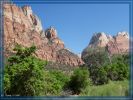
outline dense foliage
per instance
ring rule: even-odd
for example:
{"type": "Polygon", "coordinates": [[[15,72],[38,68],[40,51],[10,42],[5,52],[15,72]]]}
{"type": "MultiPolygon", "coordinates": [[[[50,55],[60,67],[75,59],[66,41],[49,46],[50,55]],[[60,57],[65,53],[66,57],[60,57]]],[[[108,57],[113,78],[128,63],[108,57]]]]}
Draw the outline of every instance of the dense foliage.
{"type": "Polygon", "coordinates": [[[115,81],[120,80],[129,79],[129,70],[130,66],[129,68],[130,64],[129,60],[130,61],[129,55],[116,55],[112,57],[112,63],[109,65],[104,66],[104,68],[106,71],[108,75],[107,75],[109,79],[115,81]]]}
{"type": "Polygon", "coordinates": [[[103,68],[105,67],[97,67],[99,68],[94,67],[96,68],[91,68],[90,72],[91,70],[91,78],[93,82],[93,84],[98,85],[100,85],[108,83],[108,79],[109,80],[107,76],[107,71],[103,68]]]}
{"type": "MultiPolygon", "coordinates": [[[[6,64],[4,71],[4,91],[5,95],[9,95],[32,96],[41,96],[45,95],[47,96],[56,95],[60,96],[61,95],[71,95],[75,94],[82,95],[92,95],[91,92],[93,93],[93,89],[95,90],[95,85],[100,85],[106,84],[109,83],[110,85],[104,85],[107,90],[104,94],[98,94],[100,95],[106,95],[110,94],[109,90],[111,85],[114,86],[114,85],[110,84],[110,81],[121,81],[129,79],[129,66],[130,60],[129,55],[125,54],[126,55],[113,55],[111,58],[108,54],[104,49],[100,49],[97,51],[92,50],[90,54],[89,53],[85,59],[86,65],[78,67],[71,69],[64,67],[66,68],[61,68],[62,66],[55,65],[53,62],[51,65],[51,62],[43,61],[35,57],[34,53],[35,53],[36,48],[34,45],[28,48],[29,47],[23,47],[17,44],[14,50],[16,53],[7,59],[6,64]],[[53,65],[57,66],[56,68],[50,67],[50,65],[53,66],[53,65]],[[69,90],[71,91],[66,91],[69,90]]],[[[123,96],[126,92],[128,95],[128,91],[127,88],[122,90],[126,91],[122,94],[123,96]]],[[[103,91],[104,93],[103,89],[98,91],[103,91]]],[[[96,86],[98,88],[100,87],[96,86]]],[[[116,91],[115,88],[114,91],[116,91]]]]}
{"type": "Polygon", "coordinates": [[[82,89],[86,88],[90,82],[89,81],[89,73],[87,69],[85,68],[77,68],[79,69],[75,69],[72,76],[71,77],[68,86],[69,84],[69,88],[73,91],[73,94],[79,94],[80,93],[82,89]]]}
{"type": "Polygon", "coordinates": [[[122,54],[114,55],[110,56],[106,51],[104,48],[99,48],[95,49],[89,49],[88,54],[84,59],[85,62],[88,67],[88,69],[90,73],[90,77],[92,80],[93,84],[97,85],[101,85],[107,83],[108,83],[109,80],[113,80],[114,81],[120,80],[129,79],[129,72],[130,58],[128,54],[126,54],[120,55],[122,54]]]}
{"type": "Polygon", "coordinates": [[[10,57],[9,58],[7,63],[5,67],[4,80],[4,90],[6,95],[20,95],[24,96],[28,95],[31,96],[36,95],[40,95],[43,93],[44,83],[43,85],[44,78],[45,78],[43,74],[44,74],[43,66],[47,63],[41,60],[34,57],[31,55],[35,52],[36,48],[35,46],[31,46],[30,48],[24,48],[19,45],[18,44],[14,50],[16,51],[16,54],[10,57]]]}
{"type": "Polygon", "coordinates": [[[63,87],[64,86],[66,81],[68,81],[69,78],[63,72],[59,71],[51,71],[45,70],[45,67],[47,63],[46,61],[43,61],[33,56],[34,51],[35,53],[36,47],[34,46],[32,46],[28,48],[26,48],[21,47],[23,46],[17,45],[14,50],[16,51],[16,54],[10,57],[9,58],[5,67],[4,74],[4,89],[5,95],[12,95],[29,96],[35,96],[52,95],[60,95],[61,92],[63,87]]]}
{"type": "Polygon", "coordinates": [[[51,71],[49,71],[45,72],[45,80],[44,85],[45,83],[44,91],[44,95],[50,95],[48,96],[55,95],[53,96],[60,95],[61,95],[61,93],[66,82],[68,82],[69,78],[69,77],[66,76],[63,72],[55,70],[51,71]]]}

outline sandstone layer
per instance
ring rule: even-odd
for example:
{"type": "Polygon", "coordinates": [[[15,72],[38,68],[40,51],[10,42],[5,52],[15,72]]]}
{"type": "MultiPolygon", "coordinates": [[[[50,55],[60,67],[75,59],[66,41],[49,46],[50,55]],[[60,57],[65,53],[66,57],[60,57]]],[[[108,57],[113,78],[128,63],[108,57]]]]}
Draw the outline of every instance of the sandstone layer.
{"type": "Polygon", "coordinates": [[[13,49],[16,44],[20,44],[25,47],[29,47],[34,44],[37,48],[37,50],[35,54],[38,58],[49,61],[56,62],[69,65],[72,66],[78,66],[83,64],[83,61],[76,55],[70,51],[69,51],[66,49],[65,48],[64,42],[57,36],[57,32],[55,28],[53,27],[48,28],[44,31],[40,20],[33,12],[30,6],[19,7],[14,4],[5,4],[3,8],[4,8],[4,46],[5,50],[4,50],[6,58],[7,57],[9,57],[12,52],[13,54],[13,49]]]}
{"type": "Polygon", "coordinates": [[[108,35],[103,32],[99,33],[95,33],[92,37],[88,46],[83,50],[82,54],[82,58],[84,58],[88,53],[89,55],[89,49],[101,48],[105,48],[110,55],[118,54],[122,54],[130,52],[129,51],[129,34],[126,32],[118,32],[116,36],[114,36],[108,35]]]}

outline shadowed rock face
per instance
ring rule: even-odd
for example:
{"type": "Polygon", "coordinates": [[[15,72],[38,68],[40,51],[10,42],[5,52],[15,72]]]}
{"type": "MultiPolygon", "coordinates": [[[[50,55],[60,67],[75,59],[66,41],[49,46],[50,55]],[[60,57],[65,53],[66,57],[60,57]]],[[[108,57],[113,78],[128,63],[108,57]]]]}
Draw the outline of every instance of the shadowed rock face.
{"type": "Polygon", "coordinates": [[[33,12],[30,6],[25,6],[21,8],[20,8],[13,4],[5,4],[4,7],[4,49],[5,47],[4,53],[5,51],[5,56],[9,57],[12,52],[13,54],[13,49],[16,43],[26,47],[30,47],[33,43],[37,48],[37,50],[35,54],[38,58],[45,60],[62,63],[65,64],[72,66],[76,66],[84,64],[83,63],[83,61],[77,56],[69,51],[66,50],[64,44],[64,42],[57,36],[57,32],[55,28],[51,27],[47,29],[46,29],[45,33],[42,27],[41,21],[39,19],[33,12]]]}
{"type": "Polygon", "coordinates": [[[121,54],[130,52],[129,51],[129,36],[127,32],[118,32],[118,33],[117,35],[113,37],[110,35],[106,35],[106,34],[102,32],[103,33],[97,33],[93,35],[88,46],[83,50],[82,54],[82,58],[84,58],[89,52],[87,51],[91,48],[98,48],[96,47],[106,48],[106,49],[110,55],[117,54],[121,54]]]}

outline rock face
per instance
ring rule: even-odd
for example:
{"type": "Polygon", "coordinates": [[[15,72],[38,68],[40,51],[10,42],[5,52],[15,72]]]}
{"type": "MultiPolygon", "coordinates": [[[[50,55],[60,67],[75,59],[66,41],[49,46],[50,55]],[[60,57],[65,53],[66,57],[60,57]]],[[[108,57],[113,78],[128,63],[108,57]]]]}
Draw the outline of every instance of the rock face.
{"type": "Polygon", "coordinates": [[[111,40],[113,41],[109,41],[107,45],[107,49],[110,54],[121,54],[129,52],[129,36],[127,32],[118,32],[117,36],[113,37],[115,38],[111,40]]]}
{"type": "Polygon", "coordinates": [[[23,8],[22,6],[23,13],[24,11],[25,16],[27,16],[30,22],[34,27],[34,28],[37,32],[41,32],[43,30],[42,27],[41,21],[39,19],[36,15],[34,15],[30,6],[24,6],[23,8]]]}
{"type": "Polygon", "coordinates": [[[45,34],[48,39],[52,39],[57,38],[57,33],[56,29],[55,29],[52,27],[50,27],[50,28],[46,30],[45,34]]]}
{"type": "Polygon", "coordinates": [[[106,35],[105,33],[101,32],[102,33],[98,33],[94,34],[90,41],[89,45],[83,50],[82,54],[82,58],[86,56],[86,55],[88,52],[89,54],[88,49],[93,48],[98,48],[96,47],[105,48],[107,50],[110,55],[117,54],[121,54],[130,52],[129,51],[129,36],[127,32],[118,32],[116,36],[112,37],[111,35],[106,35]]]}
{"type": "Polygon", "coordinates": [[[99,33],[95,33],[92,38],[89,44],[89,47],[94,48],[98,46],[101,47],[105,47],[107,44],[112,38],[111,36],[108,36],[103,32],[99,33]]]}
{"type": "Polygon", "coordinates": [[[38,58],[45,60],[62,63],[63,64],[67,64],[71,66],[75,66],[82,65],[83,63],[83,61],[76,55],[65,49],[64,42],[57,36],[57,32],[55,28],[53,27],[48,28],[46,31],[43,30],[41,22],[38,17],[34,14],[30,6],[25,6],[21,8],[20,8],[13,4],[5,4],[4,7],[4,46],[5,50],[4,51],[6,56],[8,57],[13,51],[14,46],[17,44],[21,44],[22,46],[29,47],[33,44],[37,47],[37,50],[35,54],[38,58]]]}

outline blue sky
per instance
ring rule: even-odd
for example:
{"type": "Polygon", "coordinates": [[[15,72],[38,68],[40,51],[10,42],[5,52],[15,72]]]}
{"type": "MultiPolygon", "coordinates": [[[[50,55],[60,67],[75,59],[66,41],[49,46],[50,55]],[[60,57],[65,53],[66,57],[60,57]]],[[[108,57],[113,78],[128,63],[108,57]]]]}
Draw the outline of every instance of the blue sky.
{"type": "Polygon", "coordinates": [[[129,5],[125,4],[27,4],[32,7],[33,12],[39,17],[42,23],[44,29],[48,28],[50,26],[54,26],[57,30],[59,38],[60,38],[64,41],[66,48],[68,48],[72,51],[78,54],[79,53],[81,53],[84,48],[88,45],[93,33],[98,32],[104,32],[108,34],[114,35],[118,32],[121,31],[125,31],[129,32],[129,5]]]}

